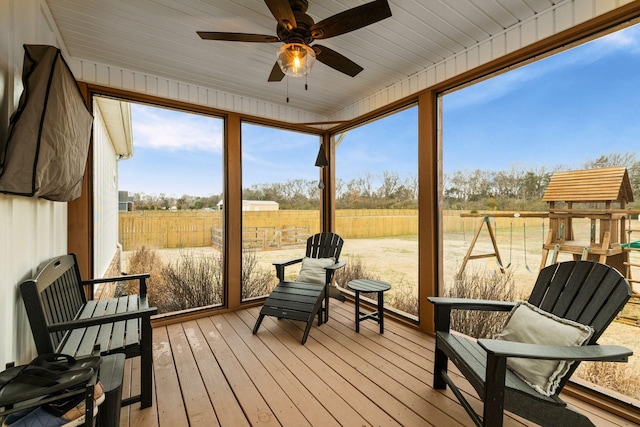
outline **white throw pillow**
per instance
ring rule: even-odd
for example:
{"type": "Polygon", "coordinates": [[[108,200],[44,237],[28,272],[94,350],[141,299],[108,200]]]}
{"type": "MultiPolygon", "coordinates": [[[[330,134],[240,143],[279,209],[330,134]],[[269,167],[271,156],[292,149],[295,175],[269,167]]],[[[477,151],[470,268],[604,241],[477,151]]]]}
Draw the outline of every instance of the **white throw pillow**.
{"type": "MultiPolygon", "coordinates": [[[[589,340],[594,331],[591,327],[566,319],[556,316],[526,302],[520,301],[515,306],[510,313],[501,333],[497,334],[494,339],[535,344],[566,346],[580,346],[589,340]]],[[[542,395],[550,396],[554,394],[562,378],[567,374],[572,362],[563,361],[517,358],[507,358],[507,365],[512,371],[542,395]]]]}
{"type": "Polygon", "coordinates": [[[305,257],[302,262],[302,267],[296,281],[300,282],[325,284],[326,278],[326,272],[325,267],[335,264],[335,258],[313,258],[305,257]]]}

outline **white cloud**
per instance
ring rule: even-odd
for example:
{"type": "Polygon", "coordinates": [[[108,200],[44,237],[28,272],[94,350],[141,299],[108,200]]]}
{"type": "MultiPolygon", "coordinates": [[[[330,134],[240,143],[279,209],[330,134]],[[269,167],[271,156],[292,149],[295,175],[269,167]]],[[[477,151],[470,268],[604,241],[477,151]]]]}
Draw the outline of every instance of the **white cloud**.
{"type": "Polygon", "coordinates": [[[587,65],[595,62],[607,56],[620,51],[635,53],[640,53],[640,24],[613,33],[572,49],[560,52],[547,58],[528,64],[468,87],[461,91],[452,93],[445,98],[445,105],[448,111],[452,111],[456,109],[482,105],[505,96],[533,82],[542,78],[550,73],[568,66],[587,65]]]}
{"type": "Polygon", "coordinates": [[[629,52],[636,53],[640,53],[640,25],[634,25],[636,26],[629,27],[623,30],[615,32],[594,41],[594,45],[600,45],[607,49],[623,49],[629,52]]]}
{"type": "Polygon", "coordinates": [[[187,113],[153,107],[132,104],[133,138],[135,147],[146,147],[158,149],[199,151],[214,152],[218,153],[222,151],[223,141],[222,121],[218,119],[187,113]]]}

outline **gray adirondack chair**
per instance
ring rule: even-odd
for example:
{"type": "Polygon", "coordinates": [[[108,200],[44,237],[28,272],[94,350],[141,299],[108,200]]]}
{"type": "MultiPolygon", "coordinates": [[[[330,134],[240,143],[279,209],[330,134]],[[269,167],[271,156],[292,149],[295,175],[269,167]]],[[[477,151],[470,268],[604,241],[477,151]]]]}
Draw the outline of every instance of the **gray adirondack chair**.
{"type": "Polygon", "coordinates": [[[595,332],[583,346],[559,346],[539,345],[488,339],[473,340],[461,335],[450,333],[450,310],[474,310],[509,311],[516,303],[466,299],[431,297],[427,299],[435,305],[436,345],[433,385],[435,389],[445,389],[448,384],[476,425],[498,427],[503,426],[503,413],[505,409],[543,426],[594,426],[589,419],[565,403],[558,395],[581,361],[625,361],[633,353],[625,347],[596,345],[597,340],[632,295],[629,283],[619,272],[610,266],[590,261],[570,261],[551,265],[541,270],[528,301],[532,305],[559,317],[591,326],[595,332]],[[507,359],[511,357],[537,359],[574,361],[553,395],[545,396],[537,391],[507,368],[507,359]],[[475,389],[484,403],[482,416],[476,413],[457,387],[446,369],[450,359],[475,389]]]}
{"type": "Polygon", "coordinates": [[[275,317],[306,322],[305,328],[301,342],[306,342],[314,317],[318,315],[318,326],[329,320],[329,297],[333,296],[343,300],[342,294],[332,294],[331,282],[336,271],[345,265],[345,261],[338,261],[344,241],[341,237],[334,233],[322,232],[308,238],[306,248],[306,257],[318,259],[323,258],[334,258],[334,264],[324,267],[325,275],[323,284],[294,281],[285,281],[285,267],[302,262],[304,258],[298,258],[282,262],[274,263],[276,270],[276,274],[280,282],[275,287],[262,308],[253,329],[253,334],[257,333],[263,319],[267,315],[275,317]]]}

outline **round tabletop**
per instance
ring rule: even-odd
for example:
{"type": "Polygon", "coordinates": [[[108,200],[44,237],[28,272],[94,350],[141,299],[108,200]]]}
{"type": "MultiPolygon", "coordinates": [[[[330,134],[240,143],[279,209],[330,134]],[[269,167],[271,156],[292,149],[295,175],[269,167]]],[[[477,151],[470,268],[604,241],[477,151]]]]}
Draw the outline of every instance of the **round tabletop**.
{"type": "Polygon", "coordinates": [[[347,287],[352,290],[356,291],[365,292],[381,292],[389,290],[391,286],[388,283],[381,281],[369,279],[359,279],[348,282],[347,287]]]}

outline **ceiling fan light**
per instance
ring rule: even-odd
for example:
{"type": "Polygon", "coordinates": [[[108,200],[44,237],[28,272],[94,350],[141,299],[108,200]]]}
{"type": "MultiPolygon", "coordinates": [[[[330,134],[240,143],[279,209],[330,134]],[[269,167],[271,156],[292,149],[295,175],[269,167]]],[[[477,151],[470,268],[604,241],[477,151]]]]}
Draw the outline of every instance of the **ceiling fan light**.
{"type": "Polygon", "coordinates": [[[313,49],[304,44],[298,43],[287,43],[279,48],[278,51],[277,61],[284,74],[293,77],[300,77],[308,75],[311,70],[316,58],[316,55],[313,49]]]}

